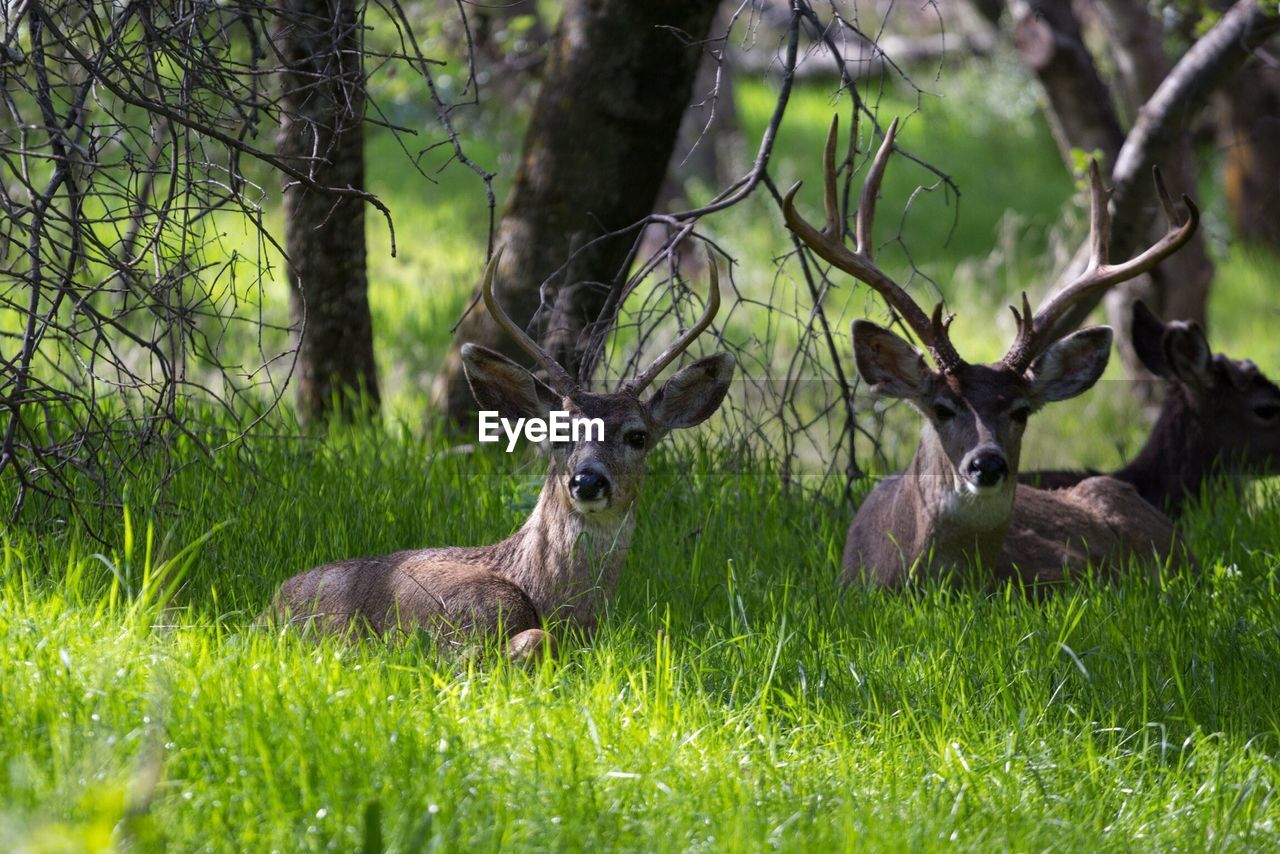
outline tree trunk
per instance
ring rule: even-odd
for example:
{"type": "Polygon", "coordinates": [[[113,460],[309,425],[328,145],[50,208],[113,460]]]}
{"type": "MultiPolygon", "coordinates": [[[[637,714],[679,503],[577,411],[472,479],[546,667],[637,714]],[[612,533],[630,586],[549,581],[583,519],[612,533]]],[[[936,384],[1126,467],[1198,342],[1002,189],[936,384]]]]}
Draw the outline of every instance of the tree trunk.
{"type": "MultiPolygon", "coordinates": [[[[696,181],[715,187],[729,186],[746,171],[750,162],[745,146],[736,106],[735,70],[728,50],[705,52],[695,78],[690,103],[684,112],[664,180],[655,201],[654,211],[667,213],[685,210],[695,206],[688,193],[691,182],[696,181]]],[[[653,223],[646,228],[636,258],[649,258],[670,239],[680,226],[667,223],[653,223]]],[[[701,269],[705,257],[694,241],[685,240],[675,247],[681,270],[701,269]]],[[[729,7],[722,7],[714,22],[715,32],[725,32],[730,24],[729,7]]]]}
{"type": "MultiPolygon", "coordinates": [[[[551,279],[573,252],[600,236],[640,220],[652,211],[673,147],[716,7],[717,0],[570,0],[565,5],[526,136],[522,158],[495,239],[506,250],[494,281],[500,300],[515,322],[528,326],[542,303],[540,289],[546,279],[549,299],[533,337],[542,339],[572,375],[579,370],[580,331],[597,318],[612,288],[622,277],[635,232],[602,240],[579,253],[566,273],[551,279]],[[547,328],[546,317],[555,317],[554,328],[547,328]]],[[[456,424],[468,423],[476,409],[461,370],[459,347],[468,341],[483,344],[526,363],[526,358],[478,304],[461,324],[436,386],[436,398],[456,424]]]]}
{"type": "MultiPolygon", "coordinates": [[[[294,184],[284,191],[288,264],[293,322],[301,330],[295,378],[299,411],[304,418],[321,419],[332,413],[350,418],[360,406],[376,411],[379,399],[367,289],[364,201],[348,196],[335,196],[294,184]]],[[[357,0],[280,0],[281,21],[276,38],[284,62],[282,112],[277,143],[278,152],[324,187],[364,189],[363,133],[365,86],[362,58],[361,17],[357,0]]]]}
{"type": "Polygon", "coordinates": [[[1220,141],[1224,156],[1224,191],[1233,225],[1238,235],[1249,240],[1262,241],[1280,252],[1280,69],[1255,64],[1239,76],[1237,84],[1228,88],[1223,99],[1226,114],[1222,123],[1220,141]]]}
{"type": "MultiPolygon", "coordinates": [[[[1129,377],[1142,380],[1137,390],[1147,402],[1154,402],[1159,394],[1155,382],[1139,361],[1130,337],[1133,303],[1140,298],[1160,317],[1170,320],[1196,321],[1205,328],[1208,296],[1215,270],[1207,252],[1203,231],[1198,231],[1183,248],[1146,275],[1119,286],[1106,295],[1105,302],[1109,322],[1120,332],[1116,340],[1129,377]]],[[[1164,51],[1162,26],[1149,12],[1144,0],[1116,0],[1095,5],[1096,11],[1111,40],[1122,90],[1131,115],[1136,115],[1168,75],[1172,67],[1164,51]]],[[[1157,239],[1168,228],[1154,193],[1154,185],[1144,179],[1140,187],[1132,188],[1141,191],[1141,223],[1123,223],[1113,232],[1112,257],[1123,260],[1157,239]]],[[[1197,173],[1189,125],[1160,153],[1159,165],[1174,192],[1196,195],[1197,173]]]]}
{"type": "MultiPolygon", "coordinates": [[[[1011,4],[1015,25],[1015,40],[1022,60],[1039,79],[1046,94],[1048,116],[1068,168],[1074,168],[1074,149],[1101,154],[1104,175],[1113,175],[1125,137],[1110,89],[1103,81],[1083,40],[1081,26],[1070,4],[1053,0],[1023,0],[1011,4]]],[[[1150,273],[1115,289],[1107,297],[1108,318],[1117,332],[1117,346],[1129,377],[1138,381],[1137,394],[1153,401],[1156,388],[1137,358],[1129,338],[1131,305],[1139,295],[1161,316],[1204,322],[1206,298],[1213,273],[1202,234],[1197,233],[1185,247],[1150,273]]],[[[1136,113],[1167,74],[1170,66],[1162,51],[1159,25],[1136,0],[1117,0],[1097,7],[1120,73],[1121,89],[1131,113],[1136,113]]],[[[1123,260],[1164,232],[1165,224],[1151,184],[1145,183],[1128,188],[1140,196],[1127,209],[1133,213],[1117,219],[1112,236],[1111,257],[1123,260]]],[[[1195,192],[1195,170],[1189,142],[1185,137],[1159,151],[1160,164],[1175,191],[1195,192]]]]}
{"type": "Polygon", "coordinates": [[[1101,152],[1105,175],[1113,166],[1124,136],[1109,87],[1103,81],[1083,40],[1079,23],[1069,3],[1052,0],[1020,0],[1010,4],[1014,26],[1014,41],[1021,61],[1039,80],[1047,101],[1046,117],[1067,167],[1073,168],[1073,150],[1080,149],[1087,153],[1101,152]]]}

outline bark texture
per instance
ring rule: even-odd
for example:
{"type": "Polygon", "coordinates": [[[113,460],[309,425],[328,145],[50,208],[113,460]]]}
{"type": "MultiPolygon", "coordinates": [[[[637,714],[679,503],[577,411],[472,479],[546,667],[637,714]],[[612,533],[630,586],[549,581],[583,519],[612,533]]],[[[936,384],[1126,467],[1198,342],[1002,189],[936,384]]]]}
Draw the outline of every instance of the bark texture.
{"type": "MultiPolygon", "coordinates": [[[[1131,339],[1132,305],[1140,298],[1161,317],[1197,322],[1207,327],[1207,302],[1215,270],[1201,230],[1180,250],[1148,274],[1114,289],[1104,298],[1109,323],[1118,331],[1118,350],[1129,376],[1141,380],[1138,391],[1149,404],[1157,401],[1162,387],[1140,362],[1131,339]]],[[[1129,114],[1137,116],[1171,71],[1171,63],[1164,51],[1162,26],[1151,14],[1143,0],[1120,0],[1096,4],[1097,15],[1113,41],[1120,86],[1129,114]]],[[[1113,233],[1112,250],[1114,258],[1125,259],[1159,238],[1167,227],[1151,182],[1143,175],[1131,190],[1136,202],[1127,222],[1118,222],[1113,233]]],[[[1142,164],[1141,172],[1148,172],[1152,165],[1159,165],[1173,190],[1195,196],[1197,173],[1189,123],[1185,119],[1180,131],[1142,164]]]]}
{"type": "MultiPolygon", "coordinates": [[[[1182,124],[1162,137],[1162,145],[1141,150],[1141,164],[1120,164],[1127,137],[1119,117],[1121,105],[1134,118],[1135,131],[1144,120],[1143,110],[1172,69],[1163,47],[1162,28],[1141,0],[1116,0],[1092,5],[1117,69],[1116,97],[1102,79],[1084,41],[1081,24],[1071,4],[1049,0],[1020,0],[1011,4],[1015,22],[1015,39],[1023,62],[1036,75],[1045,90],[1049,120],[1069,167],[1073,148],[1102,154],[1104,172],[1115,186],[1111,258],[1124,260],[1159,238],[1167,226],[1148,176],[1151,165],[1159,165],[1174,192],[1195,193],[1196,172],[1186,113],[1178,117],[1182,124]]],[[[1156,398],[1156,385],[1137,357],[1129,336],[1133,301],[1142,297],[1160,316],[1205,322],[1207,298],[1214,272],[1202,233],[1197,233],[1185,247],[1150,273],[1118,287],[1106,296],[1108,319],[1117,332],[1117,347],[1129,377],[1139,381],[1135,392],[1151,402],[1156,398]]],[[[1073,310],[1061,329],[1077,327],[1097,301],[1073,310]]],[[[1084,247],[1064,279],[1078,274],[1088,256],[1084,247]]]]}
{"type": "MultiPolygon", "coordinates": [[[[497,231],[496,243],[506,248],[495,280],[498,297],[515,322],[526,326],[575,375],[578,369],[580,331],[598,318],[610,290],[626,274],[624,267],[635,233],[606,239],[581,252],[562,275],[551,278],[571,254],[601,235],[637,222],[652,211],[687,104],[717,4],[716,0],[569,0],[564,8],[525,139],[522,158],[497,231]],[[536,325],[529,326],[539,308],[544,280],[550,310],[539,313],[536,325]]],[[[466,342],[480,343],[527,364],[527,359],[478,304],[461,324],[436,386],[436,399],[454,423],[468,423],[476,407],[462,372],[459,348],[466,342]]]]}
{"type": "MultiPolygon", "coordinates": [[[[298,407],[305,419],[320,419],[330,415],[336,402],[338,415],[349,416],[355,413],[355,392],[364,392],[363,406],[377,409],[378,394],[367,283],[364,201],[348,196],[335,196],[294,184],[284,191],[288,264],[293,322],[302,327],[295,378],[298,407]]],[[[325,187],[363,189],[365,80],[362,62],[361,15],[358,0],[279,0],[282,21],[277,31],[277,46],[284,61],[282,118],[277,139],[277,153],[325,187]]]]}
{"type": "Polygon", "coordinates": [[[1224,96],[1226,119],[1221,126],[1221,147],[1224,153],[1224,189],[1230,215],[1237,234],[1247,239],[1266,243],[1280,251],[1280,108],[1280,69],[1254,64],[1246,69],[1237,84],[1228,88],[1224,96]]]}
{"type": "Polygon", "coordinates": [[[1102,153],[1108,171],[1125,137],[1110,90],[1103,80],[1083,40],[1080,24],[1069,3],[1046,0],[1020,0],[1011,4],[1015,45],[1022,63],[1035,75],[1043,88],[1048,107],[1046,116],[1065,163],[1071,165],[1073,149],[1102,153]]]}

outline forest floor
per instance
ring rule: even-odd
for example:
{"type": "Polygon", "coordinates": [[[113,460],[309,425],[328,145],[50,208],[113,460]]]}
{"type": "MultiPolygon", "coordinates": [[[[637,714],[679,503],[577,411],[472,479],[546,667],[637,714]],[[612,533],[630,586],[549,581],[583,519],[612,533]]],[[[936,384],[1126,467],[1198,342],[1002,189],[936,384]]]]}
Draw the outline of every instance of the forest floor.
{"type": "MultiPolygon", "coordinates": [[[[494,652],[442,658],[423,638],[396,645],[308,640],[255,625],[276,584],[298,570],[333,559],[429,545],[489,543],[515,530],[533,505],[544,471],[535,456],[454,452],[454,443],[423,424],[427,384],[481,261],[484,213],[474,188],[452,172],[419,200],[395,196],[394,177],[370,160],[398,219],[403,255],[393,262],[375,252],[372,295],[392,417],[384,425],[334,429],[323,440],[254,440],[251,470],[236,453],[183,470],[153,503],[146,474],[119,486],[128,510],[109,524],[106,547],[70,523],[57,534],[16,526],[4,531],[0,590],[0,848],[40,851],[116,847],[228,850],[761,849],[1263,849],[1280,847],[1280,493],[1273,482],[1204,497],[1184,526],[1204,569],[1200,578],[1086,579],[1037,602],[1018,592],[930,587],[908,596],[839,587],[834,579],[851,511],[834,488],[789,491],[769,465],[725,454],[711,435],[654,453],[621,586],[598,634],[586,645],[567,638],[555,657],[529,669],[504,663],[494,652]]],[[[952,171],[965,193],[957,232],[940,197],[915,257],[964,311],[955,326],[959,348],[975,358],[999,355],[988,318],[1036,273],[1072,188],[1025,93],[976,79],[955,98],[987,99],[971,108],[928,108],[906,125],[903,140],[952,171]]],[[[1280,372],[1273,303],[1277,259],[1227,243],[1211,202],[1206,222],[1220,270],[1210,314],[1214,347],[1280,372]]],[[[1033,419],[1024,464],[1114,464],[1144,433],[1119,379],[1033,419]]],[[[721,220],[745,281],[768,281],[784,241],[775,210],[762,203],[721,220]]],[[[822,93],[800,93],[779,145],[778,183],[813,173],[831,107],[822,93]]],[[[749,131],[767,115],[768,87],[752,83],[738,94],[749,131]]],[[[904,193],[920,179],[905,176],[885,194],[904,193]]],[[[176,446],[178,460],[198,459],[194,447],[176,446]]],[[[915,441],[909,430],[893,458],[915,441]]]]}

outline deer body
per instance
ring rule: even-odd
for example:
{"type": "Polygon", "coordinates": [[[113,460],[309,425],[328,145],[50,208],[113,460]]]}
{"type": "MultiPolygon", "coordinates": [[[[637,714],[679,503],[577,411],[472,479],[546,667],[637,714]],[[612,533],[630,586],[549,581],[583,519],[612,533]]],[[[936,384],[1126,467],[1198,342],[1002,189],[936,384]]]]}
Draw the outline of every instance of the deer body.
{"type": "Polygon", "coordinates": [[[1081,573],[1088,566],[1105,573],[1115,571],[1135,558],[1180,564],[1187,553],[1169,518],[1144,502],[1131,485],[1106,476],[1087,478],[1071,488],[1052,493],[1022,485],[993,501],[970,502],[957,513],[958,502],[924,494],[910,469],[883,480],[864,502],[849,529],[842,562],[844,583],[864,581],[895,589],[923,575],[959,578],[978,567],[994,582],[1015,580],[1029,586],[1061,582],[1068,573],[1081,573]]]}
{"type": "Polygon", "coordinates": [[[1052,493],[1020,485],[1007,473],[1018,469],[1023,426],[1033,407],[1083,391],[1103,371],[1111,336],[1102,330],[1086,330],[1059,343],[1037,365],[1031,383],[1003,366],[959,365],[949,377],[926,369],[920,354],[879,327],[859,322],[854,331],[859,372],[882,393],[906,395],[925,417],[918,449],[905,472],[883,480],[864,501],[850,527],[842,562],[845,583],[861,580],[898,588],[915,576],[962,577],[976,570],[993,581],[1017,579],[1029,586],[1060,581],[1067,571],[1081,572],[1088,563],[1105,572],[1135,556],[1167,561],[1178,543],[1169,519],[1142,501],[1132,486],[1108,477],[1089,478],[1070,490],[1052,493]],[[910,385],[923,377],[923,388],[910,385]]]}
{"type": "MultiPolygon", "coordinates": [[[[499,573],[526,592],[540,615],[552,620],[565,620],[588,631],[594,629],[600,613],[615,591],[635,528],[634,506],[630,505],[603,518],[567,512],[563,503],[551,498],[546,487],[528,521],[516,534],[492,548],[490,558],[499,573]]],[[[553,471],[548,480],[554,479],[558,473],[553,471]]]]}
{"type": "Polygon", "coordinates": [[[856,368],[875,394],[907,401],[924,419],[919,446],[906,472],[880,482],[860,507],[850,527],[842,562],[842,579],[896,587],[919,575],[945,576],[976,569],[992,581],[1015,578],[1033,584],[1056,581],[1088,562],[1109,568],[1133,555],[1168,560],[1178,546],[1169,520],[1142,502],[1131,486],[1110,478],[1093,478],[1063,493],[1034,490],[1016,483],[1023,432],[1030,415],[1049,403],[1077,396],[1091,387],[1106,368],[1112,337],[1109,327],[1093,327],[1062,337],[1056,327],[1073,303],[1144,272],[1189,240],[1199,221],[1195,206],[1185,197],[1187,216],[1180,219],[1157,173],[1157,192],[1169,220],[1169,233],[1135,259],[1113,266],[1108,259],[1109,225],[1107,198],[1096,163],[1091,165],[1091,264],[1083,275],[1032,314],[1026,295],[1015,315],[1019,333],[1003,360],[989,365],[971,364],[962,359],[949,339],[949,321],[939,303],[930,317],[872,260],[874,205],[891,151],[898,122],[891,123],[866,175],[856,219],[856,250],[844,246],[845,220],[840,211],[836,177],[837,124],[833,121],[824,154],[825,227],[820,230],[801,218],[793,205],[799,184],[783,200],[787,226],[821,258],[878,291],[926,347],[934,366],[927,365],[923,354],[891,331],[865,321],[854,321],[852,333],[856,368]]]}
{"type": "Polygon", "coordinates": [[[1017,579],[1030,586],[1062,581],[1067,572],[1078,574],[1090,566],[1104,574],[1113,574],[1135,559],[1156,568],[1195,566],[1194,558],[1179,536],[1169,518],[1142,500],[1130,484],[1103,476],[1085,479],[1070,489],[1055,493],[1018,485],[1013,513],[1000,559],[995,568],[996,580],[1017,579]]]}
{"type": "Polygon", "coordinates": [[[846,583],[864,575],[878,585],[896,587],[904,583],[921,556],[929,556],[932,571],[947,572],[975,560],[992,567],[1001,551],[1011,516],[1014,495],[1011,489],[965,498],[959,494],[952,467],[943,461],[934,437],[925,435],[905,472],[884,478],[864,500],[849,529],[842,561],[846,583]]]}
{"type": "MultiPolygon", "coordinates": [[[[1188,500],[1199,496],[1205,482],[1218,473],[1236,480],[1244,474],[1280,475],[1280,389],[1251,362],[1212,353],[1200,325],[1193,322],[1161,322],[1141,301],[1134,305],[1132,336],[1136,351],[1146,368],[1166,381],[1166,393],[1159,415],[1144,446],[1131,462],[1110,475],[1134,487],[1146,501],[1177,519],[1184,512],[1188,500]]],[[[1055,491],[1075,485],[1096,472],[1050,471],[1026,473],[1025,482],[1055,491]]]]}
{"type": "Polygon", "coordinates": [[[519,417],[545,417],[552,409],[604,422],[603,436],[551,445],[551,462],[537,505],[525,524],[508,538],[494,545],[401,551],[387,556],[340,561],[306,571],[284,582],[271,606],[274,616],[333,633],[362,627],[377,634],[422,627],[431,630],[444,642],[455,643],[480,635],[505,635],[511,655],[524,657],[547,643],[542,620],[555,619],[590,633],[617,584],[635,527],[634,508],[643,475],[644,458],[668,431],[698,425],[716,411],[728,390],[735,362],[727,352],[704,357],[677,372],[655,393],[642,402],[639,393],[709,325],[720,303],[714,261],[710,262],[711,294],[701,321],[678,338],[648,369],[615,393],[593,393],[583,389],[499,309],[492,295],[492,277],[499,257],[497,253],[486,270],[482,291],[491,313],[546,369],[554,390],[502,354],[469,344],[461,351],[467,378],[480,407],[519,417]]]}
{"type": "Polygon", "coordinates": [[[556,494],[556,485],[564,473],[553,463],[534,511],[520,529],[500,543],[475,547],[450,547],[402,551],[387,556],[341,561],[317,567],[287,580],[275,601],[281,616],[286,610],[297,620],[297,603],[308,603],[306,619],[326,631],[342,630],[358,619],[377,635],[396,628],[437,628],[459,637],[503,631],[510,636],[540,628],[543,618],[564,620],[588,632],[594,628],[601,608],[614,591],[635,526],[630,507],[602,518],[572,512],[556,494]]]}

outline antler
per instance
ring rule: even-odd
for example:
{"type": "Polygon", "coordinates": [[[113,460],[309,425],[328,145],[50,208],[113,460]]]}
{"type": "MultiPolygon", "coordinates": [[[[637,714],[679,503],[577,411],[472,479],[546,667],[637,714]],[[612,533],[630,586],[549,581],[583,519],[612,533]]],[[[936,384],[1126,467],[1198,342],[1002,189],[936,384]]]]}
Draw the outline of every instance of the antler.
{"type": "Polygon", "coordinates": [[[944,318],[942,302],[936,305],[930,318],[906,292],[874,264],[872,230],[875,206],[886,165],[893,149],[898,123],[896,118],[890,125],[865,179],[856,219],[856,251],[850,251],[843,243],[844,230],[838,208],[835,155],[838,133],[838,114],[832,119],[823,158],[825,227],[820,231],[800,216],[794,207],[794,199],[801,185],[797,182],[784,197],[784,218],[789,229],[824,260],[874,289],[901,315],[930,354],[940,370],[949,373],[964,364],[949,338],[950,315],[944,318]]]}
{"type": "Polygon", "coordinates": [[[1017,338],[1002,362],[1016,372],[1025,371],[1032,361],[1051,344],[1054,327],[1072,305],[1150,270],[1186,243],[1198,226],[1199,210],[1185,193],[1181,198],[1187,211],[1185,220],[1179,216],[1169,195],[1158,167],[1153,167],[1153,177],[1157,193],[1169,224],[1166,234],[1146,250],[1129,261],[1116,265],[1109,264],[1110,216],[1108,205],[1110,194],[1104,187],[1097,161],[1091,160],[1089,171],[1091,192],[1090,233],[1091,260],[1087,269],[1079,278],[1050,298],[1032,318],[1026,294],[1022,294],[1022,312],[1011,306],[1018,328],[1017,338]]]}
{"type": "Polygon", "coordinates": [[[709,293],[705,309],[699,321],[662,352],[652,364],[623,387],[624,392],[637,395],[646,387],[670,364],[709,326],[718,312],[720,304],[720,295],[717,264],[711,251],[708,247],[706,251],[709,270],[709,293]]]}
{"type": "Polygon", "coordinates": [[[564,368],[539,345],[517,324],[510,318],[497,302],[493,292],[493,280],[505,247],[498,247],[484,270],[481,292],[486,307],[492,317],[511,337],[543,367],[553,388],[562,395],[567,395],[578,389],[578,385],[564,368]]]}

